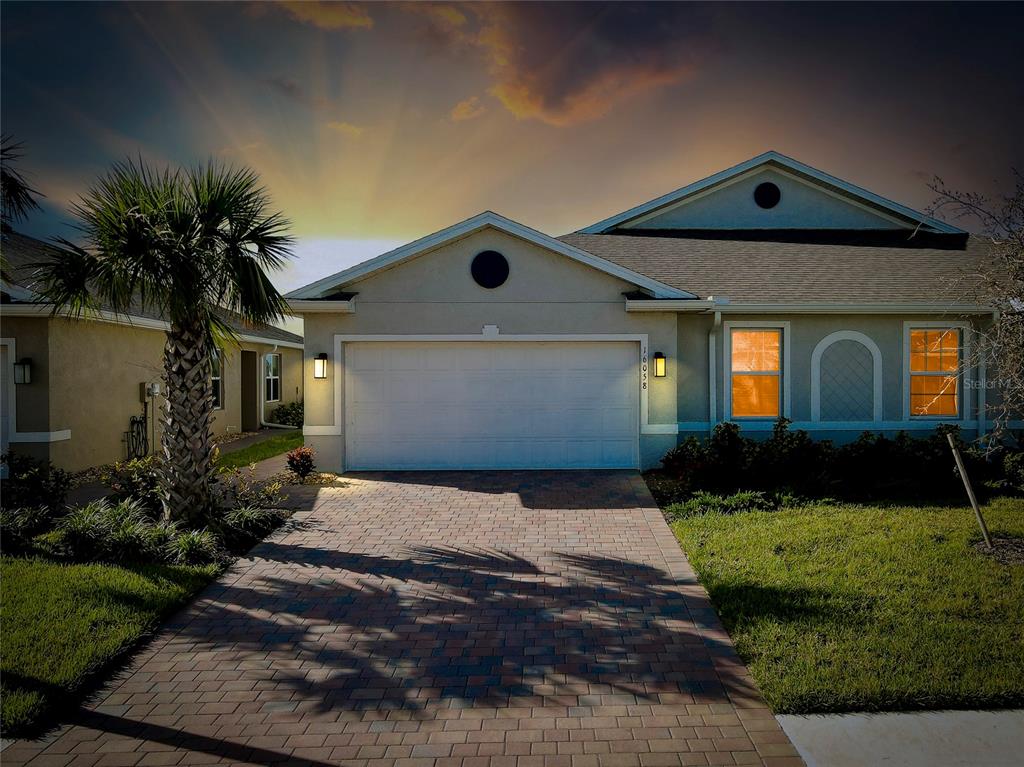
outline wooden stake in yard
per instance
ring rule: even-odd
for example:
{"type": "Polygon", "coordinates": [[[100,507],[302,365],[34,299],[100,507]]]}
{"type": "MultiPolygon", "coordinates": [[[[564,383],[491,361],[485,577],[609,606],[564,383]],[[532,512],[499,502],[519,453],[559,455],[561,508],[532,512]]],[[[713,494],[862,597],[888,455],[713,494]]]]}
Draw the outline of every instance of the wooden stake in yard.
{"type": "Polygon", "coordinates": [[[987,548],[991,549],[992,545],[988,530],[970,482],[959,450],[956,444],[952,433],[947,433],[947,439],[953,453],[959,473],[961,477],[975,514],[987,548]]]}

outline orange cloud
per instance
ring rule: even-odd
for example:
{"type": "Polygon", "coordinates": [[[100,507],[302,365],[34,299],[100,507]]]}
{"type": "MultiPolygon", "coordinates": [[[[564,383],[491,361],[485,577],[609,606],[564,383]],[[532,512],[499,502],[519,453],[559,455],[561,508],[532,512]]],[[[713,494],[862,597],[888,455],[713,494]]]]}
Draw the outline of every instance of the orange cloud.
{"type": "Polygon", "coordinates": [[[351,138],[358,138],[363,132],[362,128],[347,122],[341,121],[329,121],[325,123],[326,127],[338,133],[351,138]]]}
{"type": "Polygon", "coordinates": [[[324,30],[334,30],[354,28],[373,28],[373,21],[364,5],[346,2],[327,2],[299,0],[280,0],[279,5],[287,11],[296,20],[307,23],[324,30]]]}
{"type": "Polygon", "coordinates": [[[481,104],[478,96],[472,96],[456,104],[451,111],[450,116],[451,120],[457,122],[471,120],[481,116],[486,112],[486,107],[481,104]]]}

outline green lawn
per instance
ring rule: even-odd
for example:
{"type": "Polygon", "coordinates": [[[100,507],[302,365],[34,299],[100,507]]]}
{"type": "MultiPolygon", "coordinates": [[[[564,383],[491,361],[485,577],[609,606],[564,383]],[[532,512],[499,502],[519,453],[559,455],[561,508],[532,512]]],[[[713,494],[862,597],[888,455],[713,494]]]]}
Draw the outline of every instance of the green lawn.
{"type": "MultiPolygon", "coordinates": [[[[1024,565],[1001,565],[968,546],[980,537],[970,508],[892,508],[846,505],[823,505],[777,511],[694,517],[674,523],[672,527],[770,706],[778,713],[793,713],[1024,706],[1024,565]]],[[[1024,536],[1024,500],[1003,498],[994,501],[983,509],[992,534],[1024,536]]]]}
{"type": "Polygon", "coordinates": [[[41,558],[0,557],[0,623],[3,633],[0,667],[2,727],[5,736],[31,734],[46,724],[59,709],[74,704],[95,673],[132,646],[166,616],[208,583],[218,570],[214,567],[185,567],[154,565],[124,567],[106,564],[63,564],[41,558]]]}
{"type": "Polygon", "coordinates": [[[282,454],[302,445],[304,439],[301,430],[286,431],[243,449],[229,453],[221,453],[217,466],[221,469],[232,469],[245,467],[252,463],[256,462],[282,454]]]}

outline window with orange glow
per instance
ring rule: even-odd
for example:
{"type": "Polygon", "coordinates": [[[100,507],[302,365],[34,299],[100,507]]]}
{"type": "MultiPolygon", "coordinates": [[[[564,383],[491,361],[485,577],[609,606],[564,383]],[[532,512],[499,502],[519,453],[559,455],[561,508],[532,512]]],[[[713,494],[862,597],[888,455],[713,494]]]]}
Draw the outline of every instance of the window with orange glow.
{"type": "Polygon", "coordinates": [[[731,410],[733,417],[768,417],[777,418],[780,414],[782,329],[734,329],[731,333],[731,410]]]}
{"type": "Polygon", "coordinates": [[[954,328],[910,329],[910,412],[912,416],[957,416],[959,403],[960,331],[954,328]]]}

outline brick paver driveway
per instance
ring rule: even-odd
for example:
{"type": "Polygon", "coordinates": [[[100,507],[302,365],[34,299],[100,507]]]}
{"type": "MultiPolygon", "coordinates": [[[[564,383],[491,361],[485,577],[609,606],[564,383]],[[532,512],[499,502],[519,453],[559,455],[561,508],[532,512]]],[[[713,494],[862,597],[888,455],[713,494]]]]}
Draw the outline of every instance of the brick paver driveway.
{"type": "Polygon", "coordinates": [[[649,767],[716,764],[801,764],[800,760],[760,698],[640,477],[631,472],[360,473],[343,488],[322,489],[287,526],[240,561],[142,651],[127,671],[48,744],[16,744],[2,753],[3,764],[144,765],[222,763],[342,764],[369,767],[649,767]]]}

